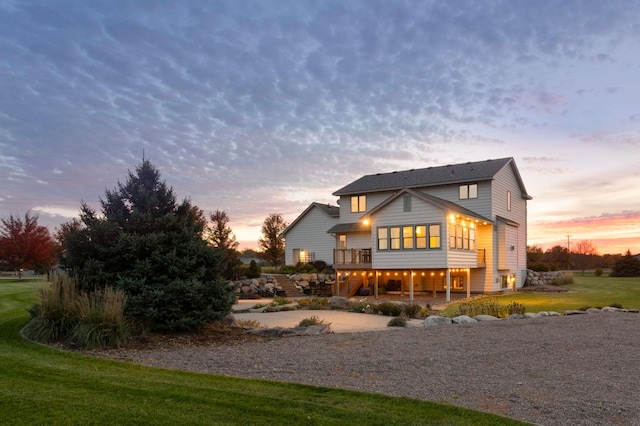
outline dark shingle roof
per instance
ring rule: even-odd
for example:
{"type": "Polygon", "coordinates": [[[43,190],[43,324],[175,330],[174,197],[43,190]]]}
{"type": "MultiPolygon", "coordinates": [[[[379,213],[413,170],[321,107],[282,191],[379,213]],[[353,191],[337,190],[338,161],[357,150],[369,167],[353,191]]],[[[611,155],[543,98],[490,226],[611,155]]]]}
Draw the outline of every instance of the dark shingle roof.
{"type": "Polygon", "coordinates": [[[513,157],[498,159],[442,166],[386,173],[381,173],[364,176],[333,193],[334,196],[353,194],[359,194],[383,190],[397,190],[403,188],[411,188],[465,182],[490,180],[506,165],[513,161],[513,157]]]}
{"type": "Polygon", "coordinates": [[[340,233],[361,232],[367,232],[371,230],[370,224],[365,225],[364,223],[360,222],[354,223],[341,223],[335,225],[326,232],[331,233],[340,233]]]}

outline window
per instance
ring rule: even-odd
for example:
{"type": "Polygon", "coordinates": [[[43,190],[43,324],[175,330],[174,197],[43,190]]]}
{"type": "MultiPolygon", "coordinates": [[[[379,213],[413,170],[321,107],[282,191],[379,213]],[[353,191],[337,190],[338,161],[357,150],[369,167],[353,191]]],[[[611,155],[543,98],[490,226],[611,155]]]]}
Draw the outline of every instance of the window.
{"type": "Polygon", "coordinates": [[[408,225],[377,228],[377,244],[378,250],[392,250],[435,249],[441,248],[441,225],[436,224],[430,225],[408,225]]]}
{"type": "Polygon", "coordinates": [[[351,211],[352,213],[361,212],[366,212],[366,196],[364,195],[360,195],[358,196],[352,196],[351,199],[351,211]]]}
{"type": "Polygon", "coordinates": [[[473,199],[478,198],[477,185],[478,184],[468,184],[464,185],[460,185],[459,190],[459,199],[473,199]]]}
{"type": "Polygon", "coordinates": [[[427,227],[423,225],[420,225],[415,227],[415,233],[416,249],[426,249],[427,247],[427,227]]]}
{"type": "Polygon", "coordinates": [[[347,237],[345,234],[341,234],[340,236],[339,234],[338,248],[341,249],[346,249],[347,247],[347,237]]]}
{"type": "Polygon", "coordinates": [[[453,249],[476,250],[475,230],[470,228],[464,227],[461,225],[450,224],[449,229],[449,247],[453,249]]]}
{"type": "Polygon", "coordinates": [[[511,191],[507,191],[507,210],[510,211],[511,211],[511,191]]]}
{"type": "Polygon", "coordinates": [[[390,229],[389,227],[390,235],[390,246],[391,250],[399,250],[400,248],[400,227],[391,227],[390,229]]]}
{"type": "Polygon", "coordinates": [[[403,211],[406,212],[411,212],[411,197],[410,195],[406,195],[404,196],[403,197],[403,211]]]}
{"type": "Polygon", "coordinates": [[[377,230],[378,246],[378,250],[387,250],[388,248],[388,228],[378,228],[377,230]]]}
{"type": "Polygon", "coordinates": [[[412,244],[414,243],[413,236],[413,226],[404,226],[403,229],[403,249],[413,249],[414,245],[412,244]]]}
{"type": "Polygon", "coordinates": [[[429,225],[429,248],[433,249],[442,247],[440,245],[440,225],[429,225]]]}

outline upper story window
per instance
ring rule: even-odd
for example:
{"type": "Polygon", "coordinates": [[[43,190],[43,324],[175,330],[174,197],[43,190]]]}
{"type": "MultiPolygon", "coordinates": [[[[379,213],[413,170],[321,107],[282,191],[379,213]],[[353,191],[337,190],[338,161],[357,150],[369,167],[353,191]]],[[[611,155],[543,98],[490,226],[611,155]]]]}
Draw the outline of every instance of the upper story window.
{"type": "Polygon", "coordinates": [[[459,185],[459,199],[473,199],[478,198],[478,191],[477,184],[467,184],[463,185],[459,185]]]}
{"type": "Polygon", "coordinates": [[[362,212],[366,212],[366,196],[364,195],[359,195],[357,196],[352,196],[351,199],[351,212],[353,213],[362,212]]]}
{"type": "Polygon", "coordinates": [[[460,225],[450,224],[449,229],[449,247],[453,249],[472,250],[476,250],[476,236],[475,229],[460,225]]]}
{"type": "Polygon", "coordinates": [[[432,224],[430,225],[410,225],[383,227],[377,228],[377,246],[378,250],[398,250],[429,249],[437,249],[441,248],[440,242],[441,238],[440,232],[441,228],[441,224],[432,224]]]}
{"type": "Polygon", "coordinates": [[[511,211],[511,191],[507,191],[507,210],[510,211],[511,211]]]}

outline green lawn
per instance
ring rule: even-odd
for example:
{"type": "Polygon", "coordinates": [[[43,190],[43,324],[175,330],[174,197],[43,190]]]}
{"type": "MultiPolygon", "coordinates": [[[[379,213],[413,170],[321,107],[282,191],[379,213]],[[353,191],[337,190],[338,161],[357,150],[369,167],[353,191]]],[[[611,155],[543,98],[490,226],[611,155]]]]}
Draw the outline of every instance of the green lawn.
{"type": "MultiPolygon", "coordinates": [[[[562,293],[529,293],[525,292],[513,293],[497,296],[502,303],[507,304],[514,301],[525,305],[527,312],[553,311],[562,313],[568,310],[579,309],[587,307],[602,307],[618,303],[627,309],[640,309],[640,277],[624,278],[604,276],[596,277],[591,273],[585,272],[585,276],[581,276],[581,272],[574,272],[575,284],[561,286],[571,291],[562,293]]],[[[442,312],[446,315],[453,314],[457,308],[454,303],[442,312]]]]}
{"type": "Polygon", "coordinates": [[[15,281],[2,279],[0,283],[0,425],[25,424],[158,424],[323,424],[379,424],[492,425],[523,424],[514,420],[440,404],[350,391],[255,380],[250,380],[143,367],[129,363],[103,360],[60,351],[23,340],[17,333],[28,319],[26,308],[34,302],[37,288],[43,285],[42,281],[32,280],[15,281]]]}

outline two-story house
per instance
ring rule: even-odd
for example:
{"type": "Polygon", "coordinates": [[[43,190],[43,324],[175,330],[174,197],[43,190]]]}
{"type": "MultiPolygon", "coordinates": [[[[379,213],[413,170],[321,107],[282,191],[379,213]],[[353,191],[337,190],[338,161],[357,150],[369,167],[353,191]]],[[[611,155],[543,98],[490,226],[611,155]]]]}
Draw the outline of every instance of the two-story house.
{"type": "MultiPolygon", "coordinates": [[[[325,231],[334,239],[333,259],[322,259],[333,266],[343,283],[354,291],[361,287],[368,287],[377,295],[379,291],[407,293],[412,300],[415,292],[446,292],[448,301],[451,291],[471,293],[490,293],[522,287],[526,276],[527,202],[531,198],[527,193],[513,158],[499,159],[370,175],[364,176],[333,193],[339,200],[339,215],[336,223],[325,231]]],[[[285,234],[286,251],[294,260],[294,250],[300,251],[322,237],[320,229],[309,234],[307,241],[297,240],[292,244],[285,234]]],[[[293,233],[296,226],[289,226],[287,234],[293,233]]]]}

